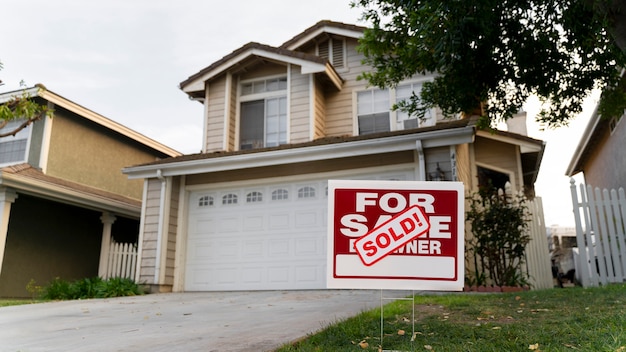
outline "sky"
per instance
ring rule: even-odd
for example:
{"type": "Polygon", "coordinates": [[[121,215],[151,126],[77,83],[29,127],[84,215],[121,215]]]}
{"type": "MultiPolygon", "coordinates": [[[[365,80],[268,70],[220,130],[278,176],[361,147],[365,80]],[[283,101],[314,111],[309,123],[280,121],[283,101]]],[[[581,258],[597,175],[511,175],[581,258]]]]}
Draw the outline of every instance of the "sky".
{"type": "MultiPolygon", "coordinates": [[[[251,41],[277,46],[321,20],[330,20],[366,26],[361,20],[361,11],[350,7],[350,0],[232,0],[226,1],[172,0],[3,0],[0,15],[0,61],[4,67],[0,72],[0,92],[18,89],[21,81],[28,87],[40,83],[61,96],[186,154],[200,152],[202,135],[201,126],[203,118],[202,105],[189,99],[179,88],[179,83],[214,62],[251,41]]],[[[536,194],[542,197],[546,225],[573,226],[569,178],[563,175],[596,103],[597,97],[589,97],[585,111],[566,127],[544,131],[533,121],[537,106],[531,100],[527,107],[529,136],[546,141],[546,149],[536,185],[536,194]]]]}

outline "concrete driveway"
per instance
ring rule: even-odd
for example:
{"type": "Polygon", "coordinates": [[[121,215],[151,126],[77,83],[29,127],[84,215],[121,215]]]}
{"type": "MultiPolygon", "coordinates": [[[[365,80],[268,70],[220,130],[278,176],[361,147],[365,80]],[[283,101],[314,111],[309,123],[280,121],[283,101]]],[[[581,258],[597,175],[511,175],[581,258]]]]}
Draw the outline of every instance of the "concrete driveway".
{"type": "MultiPolygon", "coordinates": [[[[374,290],[314,290],[306,291],[216,292],[188,293],[171,293],[109,299],[55,302],[0,308],[0,352],[71,351],[268,351],[317,331],[334,322],[380,306],[382,292],[374,290]]],[[[384,291],[384,297],[403,297],[412,293],[404,291],[384,291]]]]}

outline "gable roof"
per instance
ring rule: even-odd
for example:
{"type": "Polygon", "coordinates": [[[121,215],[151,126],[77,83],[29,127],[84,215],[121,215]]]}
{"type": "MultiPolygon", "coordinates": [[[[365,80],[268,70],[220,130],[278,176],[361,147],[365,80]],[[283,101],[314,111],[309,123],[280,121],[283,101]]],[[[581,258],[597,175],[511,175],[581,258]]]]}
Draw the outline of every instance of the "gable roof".
{"type": "Polygon", "coordinates": [[[291,50],[295,50],[299,48],[303,45],[309,42],[318,36],[324,33],[333,34],[357,39],[362,37],[366,27],[327,20],[322,20],[292,38],[281,45],[280,48],[291,50]]]}
{"type": "Polygon", "coordinates": [[[230,69],[239,65],[245,65],[245,61],[252,57],[257,57],[276,62],[294,64],[302,67],[302,73],[321,73],[328,77],[339,90],[343,81],[329,61],[318,56],[290,50],[283,48],[278,48],[255,42],[250,42],[227,55],[191,76],[180,83],[180,88],[192,97],[200,98],[204,97],[205,82],[224,73],[230,69]]]}
{"type": "Polygon", "coordinates": [[[147,147],[171,157],[182,155],[183,154],[142,134],[82,106],[51,91],[41,84],[38,84],[33,87],[22,90],[13,91],[0,94],[0,104],[4,103],[16,97],[22,96],[22,94],[26,94],[31,97],[39,97],[76,114],[86,119],[137,142],[147,147]]]}

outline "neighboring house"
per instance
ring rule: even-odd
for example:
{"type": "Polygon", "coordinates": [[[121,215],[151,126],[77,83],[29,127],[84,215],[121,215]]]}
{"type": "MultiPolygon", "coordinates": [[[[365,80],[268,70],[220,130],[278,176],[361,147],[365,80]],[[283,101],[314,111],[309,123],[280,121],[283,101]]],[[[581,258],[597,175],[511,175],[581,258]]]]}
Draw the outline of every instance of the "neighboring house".
{"type": "Polygon", "coordinates": [[[402,83],[394,89],[379,90],[356,78],[369,68],[362,64],[363,57],[355,50],[364,27],[322,20],[277,48],[250,42],[180,83],[181,90],[204,105],[203,152],[129,167],[123,171],[132,179],[145,179],[140,242],[139,281],[150,285],[153,291],[261,290],[268,289],[318,289],[326,287],[327,181],[332,179],[433,180],[458,180],[464,182],[469,193],[490,180],[502,188],[508,180],[514,189],[532,193],[544,147],[543,142],[516,133],[477,131],[474,119],[445,120],[435,109],[422,121],[390,108],[395,102],[419,91],[428,76],[420,76],[402,83]]]}
{"type": "Polygon", "coordinates": [[[603,118],[599,114],[596,108],[573,155],[566,172],[567,177],[583,172],[585,183],[603,189],[618,189],[626,186],[626,159],[624,155],[624,145],[626,145],[626,124],[622,122],[622,116],[603,118]]]}
{"type": "MultiPolygon", "coordinates": [[[[180,153],[41,87],[36,87],[25,90],[35,101],[53,108],[53,117],[37,121],[13,137],[0,138],[0,224],[0,297],[24,297],[32,295],[25,288],[32,279],[38,285],[43,285],[57,277],[68,280],[98,276],[106,265],[106,246],[101,246],[112,240],[119,242],[136,243],[139,226],[143,183],[138,180],[129,180],[120,170],[129,164],[144,163],[180,155],[180,153]]],[[[0,94],[0,104],[5,103],[15,95],[21,95],[22,91],[0,94]]],[[[18,121],[7,124],[2,131],[8,131],[15,127],[18,121]]]]}

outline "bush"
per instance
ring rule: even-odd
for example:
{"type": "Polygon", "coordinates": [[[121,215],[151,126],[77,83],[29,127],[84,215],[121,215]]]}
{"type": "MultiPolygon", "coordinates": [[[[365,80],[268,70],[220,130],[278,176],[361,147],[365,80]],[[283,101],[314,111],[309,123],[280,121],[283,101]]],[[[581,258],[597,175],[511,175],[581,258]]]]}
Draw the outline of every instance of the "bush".
{"type": "Polygon", "coordinates": [[[48,300],[66,300],[96,298],[104,298],[139,295],[144,294],[137,283],[130,279],[124,278],[112,278],[105,281],[98,276],[93,278],[86,278],[70,282],[57,278],[44,287],[40,298],[48,300]]]}

